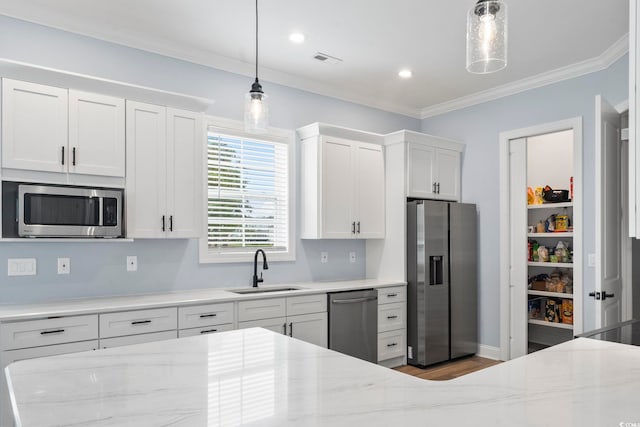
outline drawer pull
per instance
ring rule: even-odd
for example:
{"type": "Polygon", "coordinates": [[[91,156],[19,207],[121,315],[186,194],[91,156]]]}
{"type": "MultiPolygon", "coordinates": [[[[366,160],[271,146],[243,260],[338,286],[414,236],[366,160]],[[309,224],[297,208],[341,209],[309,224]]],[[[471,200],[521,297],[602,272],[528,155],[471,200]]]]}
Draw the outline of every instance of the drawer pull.
{"type": "Polygon", "coordinates": [[[140,321],[132,321],[131,324],[132,325],[149,324],[153,321],[149,320],[142,320],[140,321]]]}
{"type": "Polygon", "coordinates": [[[215,313],[211,314],[205,314],[198,316],[201,318],[208,318],[215,317],[218,315],[215,313]]]}
{"type": "Polygon", "coordinates": [[[391,343],[386,345],[388,346],[386,347],[392,347],[397,346],[397,343],[391,343]]]}
{"type": "Polygon", "coordinates": [[[395,319],[399,317],[397,315],[393,315],[391,316],[387,316],[387,319],[395,319]]]}
{"type": "Polygon", "coordinates": [[[392,293],[394,294],[387,294],[388,299],[389,298],[398,296],[398,294],[396,293],[392,293]]]}
{"type": "Polygon", "coordinates": [[[44,331],[40,332],[41,335],[45,335],[56,334],[65,332],[65,329],[57,329],[59,330],[54,330],[44,331]]]}
{"type": "Polygon", "coordinates": [[[211,329],[207,330],[204,330],[200,331],[200,334],[205,334],[210,333],[217,332],[217,329],[211,329]]]}

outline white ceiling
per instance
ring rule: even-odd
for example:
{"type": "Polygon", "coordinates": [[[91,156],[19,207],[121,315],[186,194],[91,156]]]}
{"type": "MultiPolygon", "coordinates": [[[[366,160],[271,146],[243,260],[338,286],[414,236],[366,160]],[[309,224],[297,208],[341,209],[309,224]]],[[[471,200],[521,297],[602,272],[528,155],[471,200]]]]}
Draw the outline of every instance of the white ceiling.
{"type": "MultiPolygon", "coordinates": [[[[474,0],[260,0],[260,77],[266,93],[270,81],[418,117],[431,107],[506,85],[601,56],[612,46],[622,46],[621,41],[628,32],[628,0],[507,0],[509,19],[508,67],[504,70],[490,75],[472,75],[465,71],[465,45],[466,15],[474,0]],[[333,65],[319,62],[311,57],[318,51],[341,58],[344,62],[333,65]],[[307,39],[303,45],[293,45],[287,38],[292,29],[303,32],[307,39]],[[414,77],[408,80],[399,79],[396,72],[403,67],[413,69],[414,77]]],[[[0,0],[0,13],[22,19],[247,75],[254,73],[254,0],[0,0]]]]}

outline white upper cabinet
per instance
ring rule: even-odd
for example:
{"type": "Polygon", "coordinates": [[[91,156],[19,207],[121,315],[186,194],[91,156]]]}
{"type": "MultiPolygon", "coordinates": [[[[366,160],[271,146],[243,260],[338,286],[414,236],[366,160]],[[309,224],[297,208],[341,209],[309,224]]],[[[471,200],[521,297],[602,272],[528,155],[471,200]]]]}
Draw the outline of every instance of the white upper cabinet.
{"type": "Polygon", "coordinates": [[[3,79],[2,84],[2,164],[3,168],[23,169],[50,172],[67,172],[68,136],[68,93],[66,89],[7,79],[3,79]]]}
{"type": "Polygon", "coordinates": [[[126,188],[127,212],[127,236],[133,238],[200,238],[202,191],[204,178],[201,173],[202,152],[204,148],[204,135],[202,127],[202,114],[131,101],[127,101],[127,179],[126,188]]]}
{"type": "Polygon", "coordinates": [[[125,177],[125,106],[124,99],[95,94],[69,90],[69,151],[70,160],[68,164],[69,172],[93,175],[125,177]]]}
{"type": "Polygon", "coordinates": [[[436,138],[424,135],[427,141],[422,142],[408,142],[407,147],[407,197],[456,201],[460,201],[460,144],[446,141],[440,141],[436,138]],[[448,146],[452,148],[443,148],[448,146]]]}
{"type": "MultiPolygon", "coordinates": [[[[385,238],[385,176],[383,147],[379,144],[351,139],[360,135],[358,131],[348,130],[344,132],[350,139],[326,135],[319,135],[318,130],[323,126],[332,129],[343,129],[324,125],[314,124],[298,130],[302,141],[301,152],[302,163],[301,170],[302,199],[301,204],[301,237],[310,239],[385,238]]],[[[361,133],[370,139],[372,134],[361,133]]]]}
{"type": "Polygon", "coordinates": [[[25,82],[3,79],[2,116],[2,168],[44,172],[69,173],[123,178],[125,171],[124,99],[25,82]]]}

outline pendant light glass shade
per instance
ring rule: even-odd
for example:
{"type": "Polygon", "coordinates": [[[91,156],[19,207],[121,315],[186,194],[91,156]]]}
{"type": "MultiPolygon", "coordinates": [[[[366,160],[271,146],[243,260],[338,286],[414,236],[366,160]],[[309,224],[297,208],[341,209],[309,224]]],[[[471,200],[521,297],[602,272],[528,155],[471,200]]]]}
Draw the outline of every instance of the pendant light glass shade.
{"type": "Polygon", "coordinates": [[[257,77],[251,89],[245,96],[244,128],[246,132],[253,133],[263,133],[267,131],[269,115],[269,110],[267,100],[267,96],[263,91],[257,77]]]}
{"type": "Polygon", "coordinates": [[[267,131],[269,118],[269,110],[267,102],[267,96],[263,91],[258,78],[258,0],[255,0],[255,64],[255,72],[256,76],[250,90],[245,96],[244,121],[244,128],[247,133],[263,133],[267,131]]]}
{"type": "Polygon", "coordinates": [[[507,7],[503,1],[491,0],[479,0],[469,11],[467,17],[467,38],[466,70],[472,73],[483,74],[495,72],[505,68],[507,64],[507,7]]]}

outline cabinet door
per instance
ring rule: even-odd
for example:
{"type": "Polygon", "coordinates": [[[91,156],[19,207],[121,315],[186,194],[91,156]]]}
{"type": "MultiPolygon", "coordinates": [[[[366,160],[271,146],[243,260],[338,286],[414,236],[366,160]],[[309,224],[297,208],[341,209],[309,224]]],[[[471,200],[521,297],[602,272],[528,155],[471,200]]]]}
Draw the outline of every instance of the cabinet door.
{"type": "Polygon", "coordinates": [[[293,316],[287,317],[289,335],[295,338],[326,348],[328,344],[328,321],[327,312],[319,313],[293,316]]]}
{"type": "Polygon", "coordinates": [[[126,191],[126,218],[127,236],[134,238],[146,238],[163,237],[168,226],[168,220],[166,213],[166,109],[163,107],[135,102],[127,101],[126,137],[127,141],[126,148],[127,157],[126,172],[127,176],[126,191]]]}
{"type": "Polygon", "coordinates": [[[321,204],[322,238],[350,238],[354,236],[355,220],[353,216],[353,171],[352,152],[353,142],[336,138],[328,138],[322,137],[322,150],[321,171],[322,179],[321,204]]]}
{"type": "Polygon", "coordinates": [[[355,184],[354,200],[355,204],[356,238],[384,238],[385,234],[385,176],[383,147],[379,145],[363,143],[357,143],[355,147],[355,170],[354,174],[355,184]]]}
{"type": "Polygon", "coordinates": [[[2,90],[2,167],[51,172],[67,172],[68,156],[67,144],[68,140],[68,93],[65,89],[7,79],[3,79],[2,90]]]}
{"type": "Polygon", "coordinates": [[[435,194],[435,172],[434,168],[435,156],[435,150],[433,147],[409,143],[407,150],[407,193],[408,197],[423,198],[434,198],[435,194]]]}
{"type": "Polygon", "coordinates": [[[238,322],[238,329],[243,329],[247,328],[260,327],[270,330],[277,333],[285,334],[287,330],[287,325],[285,317],[279,317],[277,318],[263,319],[248,321],[238,322]]]}
{"type": "Polygon", "coordinates": [[[125,114],[124,99],[95,94],[69,90],[69,172],[93,175],[120,177],[125,177],[125,114]]]}
{"type": "Polygon", "coordinates": [[[437,170],[437,187],[438,191],[437,198],[445,200],[460,201],[460,153],[455,151],[442,149],[436,149],[435,163],[437,170]]]}
{"type": "Polygon", "coordinates": [[[172,109],[167,109],[167,200],[168,230],[167,237],[180,238],[199,238],[205,215],[201,208],[203,200],[204,177],[202,173],[202,155],[206,144],[202,127],[202,114],[172,109]]]}
{"type": "Polygon", "coordinates": [[[178,338],[178,334],[176,330],[167,331],[134,335],[119,337],[100,339],[100,349],[103,349],[138,344],[161,341],[178,338]]]}

